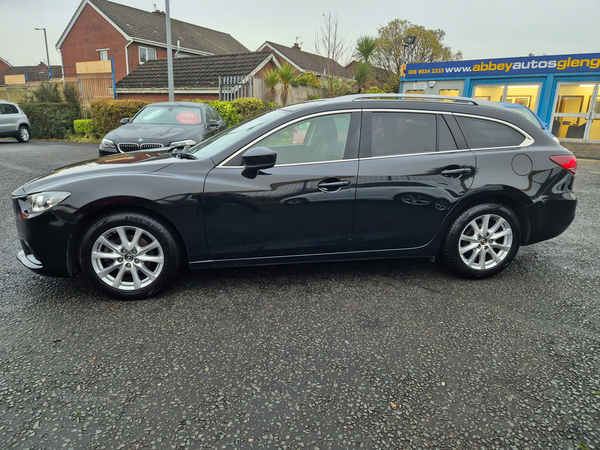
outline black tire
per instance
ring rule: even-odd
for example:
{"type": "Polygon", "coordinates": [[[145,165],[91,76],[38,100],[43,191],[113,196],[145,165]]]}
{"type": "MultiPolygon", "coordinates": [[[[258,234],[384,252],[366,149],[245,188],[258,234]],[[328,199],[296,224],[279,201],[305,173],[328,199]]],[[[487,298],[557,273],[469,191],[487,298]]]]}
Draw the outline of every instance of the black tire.
{"type": "Polygon", "coordinates": [[[25,125],[21,125],[19,128],[18,132],[17,139],[19,142],[25,143],[29,141],[31,136],[29,128],[25,125]]]}
{"type": "Polygon", "coordinates": [[[513,211],[507,207],[497,203],[485,203],[473,206],[461,213],[452,223],[448,229],[444,241],[442,251],[442,262],[451,271],[465,277],[474,278],[488,277],[498,273],[503,270],[513,261],[520,247],[521,231],[520,225],[517,217],[513,211]]]}
{"type": "Polygon", "coordinates": [[[132,212],[119,212],[103,216],[90,225],[82,239],[80,262],[83,273],[101,290],[113,297],[124,299],[139,299],[148,297],[154,294],[174,279],[178,272],[181,261],[181,251],[176,239],[167,227],[155,219],[144,214],[132,212]]]}

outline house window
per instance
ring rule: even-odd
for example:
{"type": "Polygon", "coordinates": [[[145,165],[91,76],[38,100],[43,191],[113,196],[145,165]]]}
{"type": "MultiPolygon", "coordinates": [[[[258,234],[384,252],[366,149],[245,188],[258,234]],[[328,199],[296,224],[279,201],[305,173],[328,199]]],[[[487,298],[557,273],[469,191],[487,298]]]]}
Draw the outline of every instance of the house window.
{"type": "Polygon", "coordinates": [[[107,61],[108,59],[108,51],[104,50],[99,52],[100,56],[100,61],[107,61]]]}
{"type": "Polygon", "coordinates": [[[148,60],[157,59],[156,49],[143,47],[139,47],[139,63],[142,64],[148,61],[148,60]]]}

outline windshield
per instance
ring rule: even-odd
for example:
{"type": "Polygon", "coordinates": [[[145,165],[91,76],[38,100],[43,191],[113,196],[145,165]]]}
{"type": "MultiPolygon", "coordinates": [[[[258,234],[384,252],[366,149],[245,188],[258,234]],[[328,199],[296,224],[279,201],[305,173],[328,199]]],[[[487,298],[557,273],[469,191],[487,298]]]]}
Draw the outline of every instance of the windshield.
{"type": "Polygon", "coordinates": [[[281,110],[273,110],[235,126],[207,140],[202,142],[191,148],[188,152],[197,156],[211,157],[239,141],[243,140],[247,136],[251,134],[258,129],[266,126],[278,120],[288,112],[281,110]]]}
{"type": "Polygon", "coordinates": [[[202,122],[200,107],[180,106],[170,106],[166,105],[158,106],[149,105],[140,111],[131,121],[131,123],[142,124],[166,124],[189,125],[196,125],[202,122]]]}

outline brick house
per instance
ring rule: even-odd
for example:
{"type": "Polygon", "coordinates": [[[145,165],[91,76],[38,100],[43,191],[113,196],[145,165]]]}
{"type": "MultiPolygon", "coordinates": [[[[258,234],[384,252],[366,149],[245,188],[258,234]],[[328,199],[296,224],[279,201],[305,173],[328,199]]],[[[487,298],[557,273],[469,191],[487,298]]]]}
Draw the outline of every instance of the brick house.
{"type": "MultiPolygon", "coordinates": [[[[173,59],[174,87],[175,101],[200,99],[201,100],[219,100],[219,76],[239,76],[255,78],[262,78],[263,73],[279,66],[273,53],[259,52],[249,52],[234,54],[190,57],[173,59]]],[[[151,101],[168,101],[168,91],[167,60],[152,60],[142,65],[118,82],[116,86],[118,99],[135,99],[151,101]]]]}
{"type": "MultiPolygon", "coordinates": [[[[56,49],[61,53],[66,76],[76,76],[76,62],[107,60],[114,58],[116,80],[120,80],[146,62],[155,59],[167,59],[167,54],[165,13],[158,10],[149,12],[105,0],[82,0],[82,1],[56,45],[56,49]]],[[[173,56],[212,55],[247,52],[250,51],[228,34],[177,20],[171,18],[171,31],[173,56]]]]}
{"type": "Polygon", "coordinates": [[[280,63],[289,62],[296,70],[296,74],[312,72],[320,77],[330,74],[339,77],[351,80],[353,79],[352,73],[335,61],[329,58],[303,51],[297,43],[290,47],[267,41],[259,47],[256,51],[272,51],[280,63]]]}

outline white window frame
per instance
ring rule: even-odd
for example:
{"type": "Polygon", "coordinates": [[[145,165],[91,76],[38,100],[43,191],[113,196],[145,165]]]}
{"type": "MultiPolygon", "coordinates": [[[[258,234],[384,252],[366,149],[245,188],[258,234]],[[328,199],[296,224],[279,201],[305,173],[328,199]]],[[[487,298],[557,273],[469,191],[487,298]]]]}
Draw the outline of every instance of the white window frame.
{"type": "Polygon", "coordinates": [[[157,53],[156,49],[148,47],[144,47],[140,46],[139,48],[138,46],[139,52],[139,65],[143,64],[148,61],[153,59],[157,59],[157,53]],[[150,57],[150,53],[154,52],[154,57],[150,57]],[[144,60],[142,59],[142,55],[144,55],[144,60]]]}

